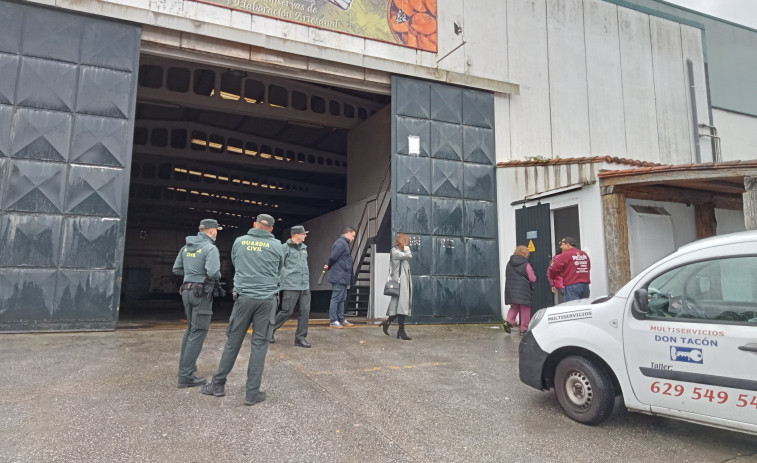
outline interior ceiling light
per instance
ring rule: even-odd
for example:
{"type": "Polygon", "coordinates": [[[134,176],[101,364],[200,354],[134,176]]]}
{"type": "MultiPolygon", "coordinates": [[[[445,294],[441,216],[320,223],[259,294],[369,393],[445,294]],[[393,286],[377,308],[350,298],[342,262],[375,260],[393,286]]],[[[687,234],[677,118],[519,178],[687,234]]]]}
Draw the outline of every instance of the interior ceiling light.
{"type": "Polygon", "coordinates": [[[236,101],[240,99],[242,97],[239,95],[223,91],[221,91],[220,94],[221,98],[223,99],[236,101]]]}

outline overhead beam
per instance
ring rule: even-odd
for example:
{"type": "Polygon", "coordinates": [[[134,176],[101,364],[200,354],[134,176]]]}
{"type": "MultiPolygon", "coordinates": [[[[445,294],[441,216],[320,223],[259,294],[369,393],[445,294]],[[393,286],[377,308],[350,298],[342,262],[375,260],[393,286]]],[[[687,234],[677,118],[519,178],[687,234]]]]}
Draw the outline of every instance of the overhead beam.
{"type": "Polygon", "coordinates": [[[375,101],[322,87],[275,76],[245,72],[233,82],[239,88],[222,87],[222,77],[229,71],[228,67],[216,67],[206,64],[199,64],[158,58],[143,54],[140,66],[151,65],[162,69],[175,68],[188,70],[187,92],[175,91],[166,89],[167,77],[164,71],[158,88],[139,86],[138,97],[140,101],[162,104],[173,104],[177,106],[208,109],[222,112],[256,116],[273,119],[314,123],[328,127],[352,129],[365,120],[358,117],[358,111],[365,111],[365,119],[380,109],[383,105],[375,101]],[[211,71],[213,79],[210,85],[197,92],[195,83],[196,71],[202,72],[204,77],[208,76],[207,71],[211,71]],[[304,96],[305,106],[298,110],[292,106],[294,92],[304,96]],[[272,86],[285,91],[286,95],[283,101],[270,96],[272,86]],[[323,100],[324,110],[319,112],[314,111],[312,105],[314,100],[323,100]],[[339,114],[332,114],[328,106],[334,101],[339,107],[339,114]],[[255,95],[247,94],[246,86],[254,86],[255,95]],[[347,105],[353,108],[351,112],[346,109],[347,105]]]}
{"type": "MultiPolygon", "coordinates": [[[[220,189],[224,191],[258,195],[261,194],[273,197],[289,196],[341,200],[343,201],[346,195],[344,189],[328,187],[267,174],[250,173],[246,175],[232,170],[227,171],[211,163],[198,161],[186,166],[172,165],[172,178],[156,182],[158,178],[146,178],[141,175],[132,176],[131,183],[161,186],[175,184],[180,185],[184,188],[205,188],[205,185],[221,185],[220,189]],[[261,185],[281,185],[283,189],[266,187],[261,185]],[[185,180],[177,179],[177,173],[185,176],[185,180]],[[177,172],[176,169],[186,170],[186,172],[177,172]],[[197,179],[201,181],[195,181],[190,179],[197,179]],[[253,186],[253,182],[259,184],[253,186]],[[194,172],[198,174],[189,173],[194,172]]],[[[135,157],[137,161],[150,161],[149,158],[135,157]]]]}
{"type": "Polygon", "coordinates": [[[644,173],[637,172],[632,175],[624,175],[605,177],[600,177],[603,185],[609,186],[616,185],[638,185],[662,183],[679,180],[694,181],[713,179],[721,180],[731,178],[757,177],[757,168],[753,167],[734,168],[701,169],[693,168],[683,168],[644,173]]]}
{"type": "Polygon", "coordinates": [[[164,199],[158,200],[154,200],[143,198],[131,198],[128,205],[139,208],[137,210],[149,208],[171,209],[181,213],[187,212],[191,208],[215,210],[237,214],[253,218],[259,213],[267,211],[276,211],[275,217],[292,214],[303,216],[315,217],[324,214],[330,210],[326,208],[320,208],[293,203],[278,204],[278,207],[273,207],[262,205],[253,205],[241,203],[225,202],[211,203],[199,201],[187,201],[164,199]]]}
{"type": "Polygon", "coordinates": [[[628,198],[655,201],[661,201],[674,202],[688,204],[713,204],[715,208],[734,210],[742,210],[742,199],[736,195],[719,194],[711,192],[657,185],[633,185],[610,186],[602,185],[602,194],[621,193],[628,198]]]}
{"type": "Polygon", "coordinates": [[[133,152],[157,156],[167,156],[178,158],[251,166],[258,168],[263,167],[271,169],[287,169],[312,172],[346,175],[346,155],[329,152],[267,138],[250,135],[191,122],[161,121],[141,121],[136,122],[133,152]],[[186,145],[182,148],[172,148],[170,138],[164,146],[153,145],[153,133],[157,130],[181,130],[187,133],[186,145]],[[202,140],[203,144],[192,143],[192,131],[206,134],[207,139],[202,140]],[[146,131],[145,144],[136,136],[142,131],[146,131]],[[229,140],[239,140],[241,146],[230,146],[229,140]],[[212,137],[218,137],[217,148],[211,147],[216,143],[212,137]],[[263,152],[262,147],[270,148],[270,153],[263,152]],[[256,145],[256,150],[248,149],[249,145],[256,145]],[[300,153],[305,157],[304,161],[299,161],[300,153]],[[294,160],[289,159],[293,154],[294,160]],[[312,156],[313,162],[308,161],[312,156]]]}
{"type": "Polygon", "coordinates": [[[263,200],[270,201],[278,201],[282,198],[314,198],[327,200],[344,201],[344,194],[337,196],[318,191],[309,191],[305,192],[285,189],[256,188],[242,185],[217,183],[193,182],[188,180],[182,181],[171,179],[145,178],[137,177],[131,179],[131,185],[140,186],[155,186],[167,188],[182,189],[188,193],[194,191],[212,193],[220,195],[237,197],[240,195],[247,199],[259,201],[263,200]]]}

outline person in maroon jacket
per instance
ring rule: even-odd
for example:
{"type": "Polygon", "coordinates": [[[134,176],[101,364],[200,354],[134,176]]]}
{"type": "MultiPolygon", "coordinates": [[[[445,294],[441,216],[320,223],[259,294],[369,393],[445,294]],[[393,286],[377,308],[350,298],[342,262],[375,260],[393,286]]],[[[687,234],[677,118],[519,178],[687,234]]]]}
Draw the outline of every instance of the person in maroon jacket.
{"type": "Polygon", "coordinates": [[[560,241],[559,245],[562,252],[554,258],[548,269],[548,278],[551,282],[562,278],[562,282],[564,286],[564,301],[568,301],[587,298],[590,296],[589,283],[590,285],[590,260],[587,254],[576,247],[578,243],[571,237],[567,236],[560,241]]]}

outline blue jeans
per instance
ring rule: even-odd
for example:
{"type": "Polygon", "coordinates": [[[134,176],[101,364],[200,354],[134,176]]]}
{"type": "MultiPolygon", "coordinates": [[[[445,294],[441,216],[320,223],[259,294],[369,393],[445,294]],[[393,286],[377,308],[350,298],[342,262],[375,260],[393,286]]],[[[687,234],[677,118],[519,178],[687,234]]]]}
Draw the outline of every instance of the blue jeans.
{"type": "Polygon", "coordinates": [[[590,297],[590,291],[588,283],[577,283],[575,284],[566,286],[565,289],[564,298],[565,302],[574,300],[583,299],[590,297]]]}
{"type": "Polygon", "coordinates": [[[330,322],[333,323],[339,321],[340,323],[345,321],[344,310],[344,306],[346,298],[347,286],[342,284],[334,283],[332,285],[332,292],[329,310],[330,322]]]}

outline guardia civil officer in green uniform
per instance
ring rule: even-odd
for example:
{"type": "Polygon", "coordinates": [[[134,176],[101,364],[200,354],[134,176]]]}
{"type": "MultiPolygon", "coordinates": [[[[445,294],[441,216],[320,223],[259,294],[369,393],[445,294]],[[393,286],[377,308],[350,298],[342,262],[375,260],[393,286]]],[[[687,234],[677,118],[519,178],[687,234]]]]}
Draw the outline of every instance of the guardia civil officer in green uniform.
{"type": "Polygon", "coordinates": [[[292,314],[295,307],[299,302],[299,319],[294,344],[299,347],[310,348],[311,344],[305,339],[307,335],[311,296],[309,286],[309,276],[307,247],[304,243],[308,233],[302,225],[297,225],[290,228],[291,238],[282,245],[284,264],[281,274],[281,284],[282,310],[277,314],[271,335],[270,342],[275,343],[274,332],[281,327],[292,314]]]}
{"type": "Polygon", "coordinates": [[[247,234],[237,238],[232,248],[232,262],[235,268],[234,287],[236,298],[227,330],[227,339],[219,366],[212,379],[212,383],[202,386],[201,391],[205,395],[224,396],[226,379],[233,367],[248,328],[252,325],[251,352],[248,364],[245,405],[253,405],[264,400],[267,396],[260,388],[265,359],[269,344],[270,330],[275,319],[276,302],[283,259],[281,244],[272,234],[274,220],[272,216],[265,214],[260,214],[247,234]]]}
{"type": "Polygon", "coordinates": [[[179,363],[178,388],[184,388],[200,386],[207,384],[205,378],[198,378],[194,374],[197,369],[196,362],[200,353],[209,328],[212,314],[212,298],[205,294],[206,283],[216,282],[221,278],[220,265],[220,255],[215,243],[218,231],[222,229],[215,219],[205,219],[200,222],[198,235],[186,237],[186,244],[179,253],[173,266],[173,273],[177,275],[184,275],[183,283],[180,289],[188,325],[183,338],[179,363]]]}

